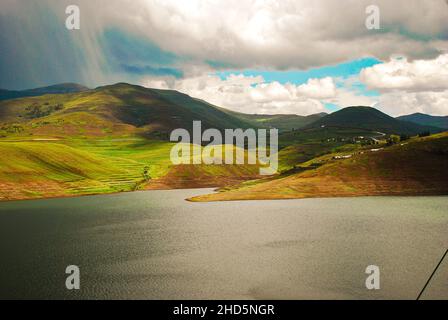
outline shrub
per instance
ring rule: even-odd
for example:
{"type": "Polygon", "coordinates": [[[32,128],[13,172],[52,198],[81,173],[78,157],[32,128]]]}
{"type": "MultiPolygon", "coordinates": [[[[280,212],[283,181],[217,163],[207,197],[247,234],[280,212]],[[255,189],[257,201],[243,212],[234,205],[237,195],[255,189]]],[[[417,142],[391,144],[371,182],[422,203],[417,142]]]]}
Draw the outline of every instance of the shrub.
{"type": "Polygon", "coordinates": [[[432,134],[428,131],[426,131],[421,133],[420,132],[419,137],[426,137],[431,135],[432,134]]]}

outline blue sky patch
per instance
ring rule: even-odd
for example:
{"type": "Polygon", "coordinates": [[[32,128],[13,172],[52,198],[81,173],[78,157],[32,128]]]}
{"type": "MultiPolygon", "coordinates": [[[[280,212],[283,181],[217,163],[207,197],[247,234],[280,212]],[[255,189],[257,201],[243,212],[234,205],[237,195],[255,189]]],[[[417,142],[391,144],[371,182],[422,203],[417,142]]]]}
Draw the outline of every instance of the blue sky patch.
{"type": "Polygon", "coordinates": [[[215,72],[223,80],[232,74],[242,74],[245,76],[262,76],[266,82],[271,82],[276,81],[283,84],[288,83],[296,84],[297,85],[305,83],[311,78],[323,78],[327,77],[342,78],[347,78],[359,75],[362,69],[383,63],[381,61],[375,58],[363,58],[339,64],[338,65],[328,66],[301,71],[297,70],[291,71],[272,71],[250,70],[244,70],[242,71],[234,70],[215,72]]]}
{"type": "Polygon", "coordinates": [[[330,112],[334,112],[340,110],[341,108],[341,107],[335,104],[329,103],[324,103],[325,108],[330,112]]]}

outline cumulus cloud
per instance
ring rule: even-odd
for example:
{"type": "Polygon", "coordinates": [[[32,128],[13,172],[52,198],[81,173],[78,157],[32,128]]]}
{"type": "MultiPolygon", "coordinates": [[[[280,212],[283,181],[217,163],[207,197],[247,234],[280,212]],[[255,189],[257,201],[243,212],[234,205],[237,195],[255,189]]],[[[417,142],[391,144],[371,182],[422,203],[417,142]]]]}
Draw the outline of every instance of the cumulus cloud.
{"type": "Polygon", "coordinates": [[[395,58],[388,62],[383,64],[379,64],[365,69],[361,72],[361,80],[367,84],[371,88],[384,91],[399,90],[412,92],[435,91],[442,91],[448,89],[448,54],[443,54],[435,59],[429,60],[417,60],[410,62],[405,57],[395,58]]]}
{"type": "Polygon", "coordinates": [[[194,0],[186,2],[170,0],[135,0],[123,9],[122,1],[113,0],[108,2],[109,9],[102,19],[111,23],[118,22],[122,26],[148,37],[165,49],[202,60],[215,60],[231,64],[237,67],[265,67],[281,69],[314,67],[336,63],[365,56],[374,56],[383,60],[394,54],[399,53],[414,58],[427,58],[436,56],[447,41],[441,35],[448,33],[448,8],[443,0],[420,1],[416,0],[375,1],[381,11],[381,31],[367,30],[365,26],[366,7],[372,4],[370,0],[348,0],[344,1],[324,0],[309,1],[305,0],[249,0],[245,1],[235,0],[211,1],[194,0]],[[116,13],[111,17],[112,7],[117,7],[116,13]]]}
{"type": "Polygon", "coordinates": [[[395,116],[405,115],[415,113],[424,113],[439,116],[446,116],[448,112],[448,90],[440,92],[411,92],[411,93],[399,91],[385,94],[379,97],[379,101],[376,107],[386,113],[395,116]]]}
{"type": "Polygon", "coordinates": [[[446,115],[448,112],[448,54],[443,54],[434,59],[408,61],[407,57],[399,57],[393,58],[388,62],[364,69],[360,74],[360,78],[369,88],[381,91],[381,95],[378,99],[377,107],[389,114],[396,115],[401,115],[419,112],[435,115],[446,115]]]}
{"type": "Polygon", "coordinates": [[[377,99],[366,97],[346,88],[337,88],[332,77],[317,79],[309,79],[305,84],[295,85],[290,83],[282,84],[276,81],[266,83],[262,76],[248,76],[232,74],[224,79],[214,75],[208,75],[176,80],[166,79],[147,79],[141,83],[147,87],[163,89],[173,89],[187,94],[193,97],[205,100],[213,104],[235,111],[253,114],[291,114],[308,115],[328,111],[324,104],[330,103],[341,106],[362,105],[370,106],[378,102],[377,99]]]}
{"type": "Polygon", "coordinates": [[[224,79],[213,75],[209,75],[177,80],[173,82],[161,79],[148,79],[143,84],[148,87],[164,89],[174,89],[186,93],[193,97],[205,100],[213,104],[239,112],[263,114],[298,114],[307,115],[327,111],[323,103],[320,99],[326,99],[336,97],[336,88],[332,78],[316,79],[311,79],[304,85],[284,84],[274,81],[267,84],[261,76],[256,77],[233,74],[224,79]]]}
{"type": "Polygon", "coordinates": [[[331,77],[328,77],[320,79],[309,79],[307,83],[297,87],[297,93],[311,98],[320,99],[332,98],[336,96],[336,87],[334,82],[331,77]]]}

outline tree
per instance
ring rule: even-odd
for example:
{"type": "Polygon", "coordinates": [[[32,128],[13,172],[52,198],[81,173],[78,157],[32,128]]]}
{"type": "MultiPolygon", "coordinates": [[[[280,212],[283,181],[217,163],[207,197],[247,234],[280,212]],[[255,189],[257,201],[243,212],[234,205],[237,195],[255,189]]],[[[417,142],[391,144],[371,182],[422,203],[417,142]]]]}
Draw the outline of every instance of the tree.
{"type": "Polygon", "coordinates": [[[146,182],[147,181],[148,181],[152,179],[150,173],[150,166],[145,166],[143,170],[143,173],[142,174],[146,182]]]}
{"type": "Polygon", "coordinates": [[[401,141],[400,138],[400,136],[396,135],[391,135],[388,141],[388,145],[392,145],[397,144],[401,141]]]}

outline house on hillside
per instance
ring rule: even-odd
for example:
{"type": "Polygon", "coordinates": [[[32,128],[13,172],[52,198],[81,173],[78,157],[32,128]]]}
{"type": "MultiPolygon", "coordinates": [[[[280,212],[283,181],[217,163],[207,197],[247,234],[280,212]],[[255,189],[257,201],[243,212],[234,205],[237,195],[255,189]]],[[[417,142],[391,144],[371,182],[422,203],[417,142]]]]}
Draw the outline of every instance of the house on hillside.
{"type": "Polygon", "coordinates": [[[335,156],[331,159],[335,160],[339,160],[352,158],[353,155],[337,155],[339,156],[335,156]]]}

